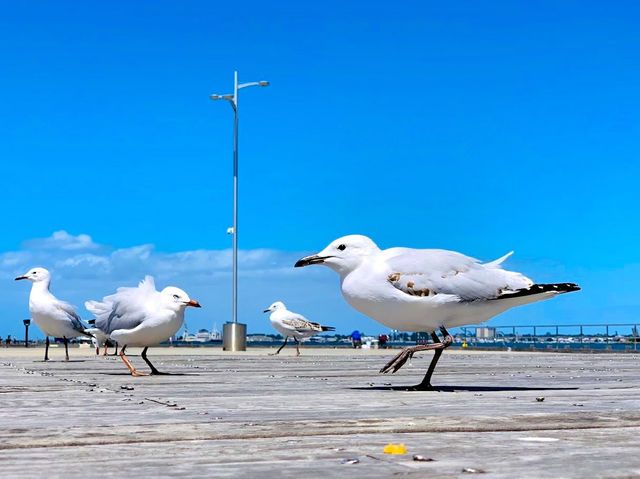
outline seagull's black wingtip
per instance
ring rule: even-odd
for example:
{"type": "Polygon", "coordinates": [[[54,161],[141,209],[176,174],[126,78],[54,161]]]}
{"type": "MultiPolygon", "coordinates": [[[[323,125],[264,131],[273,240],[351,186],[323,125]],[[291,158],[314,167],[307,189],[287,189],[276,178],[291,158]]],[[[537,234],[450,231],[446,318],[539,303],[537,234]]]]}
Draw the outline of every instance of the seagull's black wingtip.
{"type": "Polygon", "coordinates": [[[577,284],[573,283],[554,283],[550,284],[535,284],[527,288],[519,289],[515,291],[505,291],[499,296],[495,298],[495,300],[516,298],[518,297],[529,296],[551,292],[559,294],[578,291],[582,289],[577,284]]]}

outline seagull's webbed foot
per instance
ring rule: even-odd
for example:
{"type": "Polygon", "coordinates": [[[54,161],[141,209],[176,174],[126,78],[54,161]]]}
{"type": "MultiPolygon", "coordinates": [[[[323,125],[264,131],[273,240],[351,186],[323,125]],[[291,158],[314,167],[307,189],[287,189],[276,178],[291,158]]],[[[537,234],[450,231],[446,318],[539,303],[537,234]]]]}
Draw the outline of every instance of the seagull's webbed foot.
{"type": "Polygon", "coordinates": [[[278,350],[274,353],[273,353],[268,354],[274,356],[279,354],[282,349],[286,346],[288,340],[288,336],[285,336],[284,342],[283,343],[278,350]]]}
{"type": "Polygon", "coordinates": [[[437,390],[435,387],[430,384],[425,385],[421,384],[417,384],[419,385],[412,386],[407,390],[414,391],[433,391],[437,390]]]}
{"type": "Polygon", "coordinates": [[[412,358],[416,347],[406,347],[383,367],[380,371],[380,373],[386,373],[390,372],[394,373],[402,367],[408,360],[412,358]]]}
{"type": "Polygon", "coordinates": [[[150,361],[147,357],[146,353],[148,348],[146,347],[145,347],[142,352],[141,356],[142,358],[147,364],[151,370],[151,374],[149,375],[170,375],[171,373],[162,372],[155,368],[155,367],[150,361]]]}
{"type": "Polygon", "coordinates": [[[150,376],[148,375],[150,374],[141,372],[135,369],[128,359],[125,354],[126,344],[121,350],[119,354],[119,355],[129,370],[132,376],[150,376]]]}
{"type": "Polygon", "coordinates": [[[452,344],[453,338],[442,325],[440,328],[443,336],[442,341],[435,332],[431,332],[432,344],[417,345],[405,348],[380,370],[381,373],[385,373],[390,372],[394,373],[404,365],[408,359],[412,358],[415,352],[426,350],[434,350],[434,355],[427,372],[421,383],[408,389],[421,392],[422,391],[435,390],[430,381],[438,361],[444,350],[452,344]]]}
{"type": "MultiPolygon", "coordinates": [[[[452,338],[444,328],[440,328],[443,332],[444,338],[435,342],[436,339],[440,339],[432,332],[432,337],[435,343],[406,347],[380,370],[381,373],[386,373],[390,372],[394,373],[402,367],[408,360],[412,358],[415,352],[427,350],[436,350],[437,356],[434,363],[430,367],[429,378],[435,366],[435,363],[444,349],[450,346],[452,342],[452,338]]],[[[418,386],[431,387],[427,378],[426,383],[418,386]]]]}

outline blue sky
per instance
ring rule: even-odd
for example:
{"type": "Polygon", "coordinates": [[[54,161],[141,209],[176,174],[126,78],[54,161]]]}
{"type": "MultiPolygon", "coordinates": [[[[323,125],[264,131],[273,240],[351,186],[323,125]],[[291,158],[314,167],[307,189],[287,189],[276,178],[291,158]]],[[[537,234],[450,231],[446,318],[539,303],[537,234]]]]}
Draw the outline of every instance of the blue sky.
{"type": "Polygon", "coordinates": [[[270,80],[271,87],[242,90],[240,101],[240,244],[247,259],[241,267],[240,316],[253,332],[270,329],[260,311],[279,298],[294,310],[348,332],[355,327],[374,333],[384,328],[349,309],[340,294],[336,274],[320,268],[290,269],[297,256],[321,249],[334,238],[350,233],[368,234],[382,247],[402,246],[451,248],[481,259],[493,259],[513,249],[516,253],[504,266],[522,271],[538,281],[577,281],[585,288],[579,293],[515,310],[492,320],[492,324],[576,322],[630,322],[638,320],[639,227],[639,148],[640,8],[632,2],[399,2],[325,2],[321,4],[245,2],[239,11],[228,2],[65,2],[7,5],[0,20],[1,58],[0,149],[4,226],[0,242],[0,335],[21,332],[20,320],[27,315],[27,285],[9,281],[36,261],[54,272],[53,292],[81,307],[85,299],[101,297],[120,285],[137,283],[147,272],[156,275],[158,285],[182,286],[206,307],[186,317],[191,329],[220,325],[230,317],[229,237],[224,233],[231,222],[232,110],[225,104],[208,100],[209,93],[229,93],[235,68],[243,81],[270,80]]]}

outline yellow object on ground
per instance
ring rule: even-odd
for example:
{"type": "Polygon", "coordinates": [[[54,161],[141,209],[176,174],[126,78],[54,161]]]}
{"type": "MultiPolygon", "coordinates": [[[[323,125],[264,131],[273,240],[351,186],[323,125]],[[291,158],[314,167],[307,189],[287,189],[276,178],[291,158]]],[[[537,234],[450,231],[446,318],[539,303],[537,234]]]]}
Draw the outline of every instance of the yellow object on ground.
{"type": "Polygon", "coordinates": [[[467,348],[467,344],[468,343],[464,342],[463,341],[462,348],[467,348]]]}
{"type": "Polygon", "coordinates": [[[404,444],[389,444],[384,447],[383,452],[383,453],[388,454],[406,454],[407,452],[405,447],[404,444]]]}

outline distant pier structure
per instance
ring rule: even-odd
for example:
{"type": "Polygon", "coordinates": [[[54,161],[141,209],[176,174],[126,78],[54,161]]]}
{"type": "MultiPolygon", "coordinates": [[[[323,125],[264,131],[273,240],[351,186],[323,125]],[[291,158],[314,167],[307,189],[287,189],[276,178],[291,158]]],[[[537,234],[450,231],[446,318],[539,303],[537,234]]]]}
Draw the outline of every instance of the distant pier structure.
{"type": "Polygon", "coordinates": [[[182,341],[189,343],[194,343],[217,342],[222,340],[221,332],[217,329],[217,325],[215,322],[211,331],[204,329],[200,329],[194,334],[189,334],[187,325],[185,322],[184,327],[184,332],[182,336],[182,341]]]}

